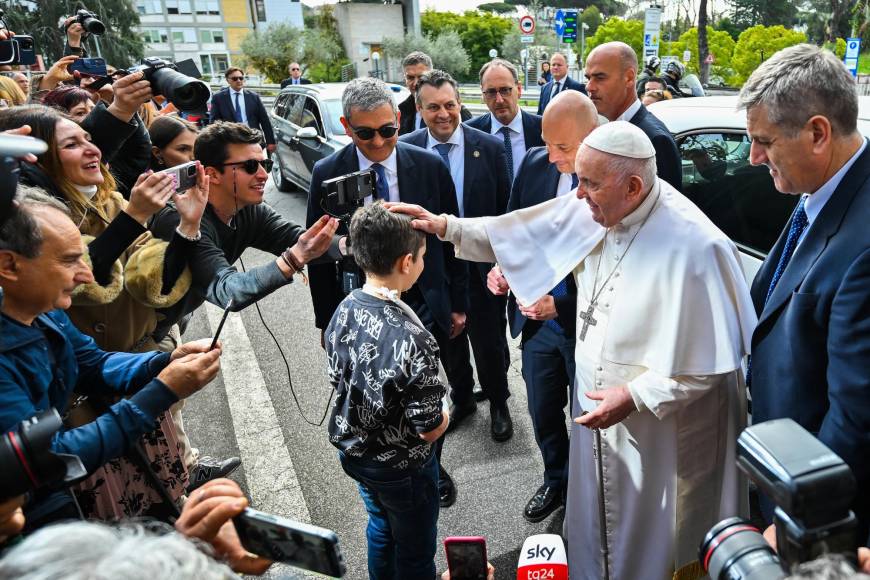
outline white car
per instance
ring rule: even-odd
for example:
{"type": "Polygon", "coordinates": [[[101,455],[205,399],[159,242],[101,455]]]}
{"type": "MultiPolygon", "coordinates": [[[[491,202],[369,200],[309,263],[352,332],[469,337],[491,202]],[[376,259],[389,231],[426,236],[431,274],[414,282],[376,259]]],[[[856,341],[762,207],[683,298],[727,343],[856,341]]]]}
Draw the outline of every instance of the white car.
{"type": "MultiPolygon", "coordinates": [[[[682,160],[682,191],[721,229],[736,243],[740,251],[745,275],[749,281],[753,279],[763,260],[778,238],[798,201],[798,196],[778,193],[766,166],[753,167],[749,162],[750,142],[746,132],[746,111],[736,111],[737,96],[715,96],[710,97],[684,98],[658,102],[649,106],[649,111],[663,121],[675,138],[682,160]]],[[[859,130],[866,136],[870,136],[870,97],[859,97],[859,130]]]]}

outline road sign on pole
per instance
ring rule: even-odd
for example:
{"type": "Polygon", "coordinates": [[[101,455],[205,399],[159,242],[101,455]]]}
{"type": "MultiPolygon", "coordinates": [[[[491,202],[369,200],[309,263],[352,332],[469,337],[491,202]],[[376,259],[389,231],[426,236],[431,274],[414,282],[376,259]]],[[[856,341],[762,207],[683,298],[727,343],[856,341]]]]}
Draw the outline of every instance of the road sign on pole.
{"type": "Polygon", "coordinates": [[[574,11],[568,11],[564,13],[564,25],[563,32],[561,36],[562,42],[568,44],[575,44],[577,40],[578,12],[574,11]]]}
{"type": "Polygon", "coordinates": [[[533,33],[535,29],[535,20],[533,16],[529,15],[523,15],[519,20],[519,24],[521,32],[525,35],[529,35],[533,33]]]}
{"type": "Polygon", "coordinates": [[[554,31],[557,36],[562,36],[564,32],[565,24],[564,20],[565,14],[560,8],[555,14],[554,23],[554,31]]]}
{"type": "Polygon", "coordinates": [[[662,12],[661,8],[656,7],[652,7],[645,10],[644,35],[644,46],[643,57],[645,62],[649,56],[654,55],[658,56],[659,50],[659,45],[661,22],[661,16],[662,12]]]}
{"type": "Polygon", "coordinates": [[[850,38],[846,40],[846,49],[844,57],[844,60],[846,67],[850,71],[853,76],[857,76],[858,62],[860,52],[861,38],[850,38]]]}

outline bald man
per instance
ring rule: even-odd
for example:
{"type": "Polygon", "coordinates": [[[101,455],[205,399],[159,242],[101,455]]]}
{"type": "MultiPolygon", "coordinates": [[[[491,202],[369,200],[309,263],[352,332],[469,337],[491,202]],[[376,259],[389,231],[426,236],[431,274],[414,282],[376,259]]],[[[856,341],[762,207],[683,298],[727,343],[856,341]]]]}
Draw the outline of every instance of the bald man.
{"type": "Polygon", "coordinates": [[[566,57],[560,53],[554,53],[551,58],[550,63],[550,71],[552,75],[552,80],[541,88],[537,115],[541,116],[550,102],[555,98],[555,96],[566,90],[573,90],[586,94],[585,85],[571,78],[568,73],[568,63],[566,57]]]}
{"type": "MultiPolygon", "coordinates": [[[[523,515],[530,522],[540,522],[563,504],[563,494],[566,487],[569,442],[564,411],[573,387],[574,367],[574,336],[576,313],[576,286],[569,275],[545,297],[533,304],[520,305],[511,293],[507,307],[512,337],[521,336],[523,378],[526,384],[528,404],[536,439],[545,466],[542,484],[527,503],[523,515]]],[[[544,112],[542,123],[542,137],[546,147],[530,147],[516,175],[508,205],[508,212],[536,205],[559,196],[573,194],[577,183],[573,161],[582,141],[598,125],[598,117],[592,101],[580,92],[566,91],[557,95],[544,112]]],[[[488,286],[495,294],[506,294],[510,290],[497,265],[489,274],[488,286]]]]}
{"type": "Polygon", "coordinates": [[[656,152],[657,175],[680,191],[682,184],[682,173],[680,157],[676,144],[670,132],[660,120],[648,112],[639,99],[636,92],[636,80],[638,72],[638,62],[636,54],[630,46],[622,42],[615,41],[600,45],[591,51],[586,62],[585,75],[587,79],[586,90],[599,113],[610,121],[623,120],[638,126],[650,139],[656,152]]]}

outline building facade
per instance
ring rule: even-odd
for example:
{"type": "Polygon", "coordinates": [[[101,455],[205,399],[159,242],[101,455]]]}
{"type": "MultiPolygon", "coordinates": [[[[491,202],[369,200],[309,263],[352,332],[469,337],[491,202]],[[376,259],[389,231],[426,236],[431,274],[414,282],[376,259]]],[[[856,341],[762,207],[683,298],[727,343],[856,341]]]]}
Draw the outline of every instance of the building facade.
{"type": "Polygon", "coordinates": [[[303,28],[302,4],[299,0],[134,0],[140,17],[139,31],[147,42],[146,55],[162,57],[176,62],[192,58],[202,72],[205,79],[220,82],[226,69],[235,64],[241,54],[241,42],[254,28],[261,29],[271,23],[286,22],[298,28],[303,28]]]}

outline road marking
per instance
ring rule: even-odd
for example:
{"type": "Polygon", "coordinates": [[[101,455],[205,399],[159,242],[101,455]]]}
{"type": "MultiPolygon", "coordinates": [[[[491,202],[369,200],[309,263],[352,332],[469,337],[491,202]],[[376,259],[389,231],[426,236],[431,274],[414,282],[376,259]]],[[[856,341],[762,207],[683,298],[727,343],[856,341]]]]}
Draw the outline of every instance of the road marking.
{"type": "MultiPolygon", "coordinates": [[[[221,334],[221,340],[224,348],[221,358],[221,371],[236,437],[251,497],[252,507],[265,512],[308,523],[311,518],[267,388],[253,348],[240,315],[232,313],[228,317],[221,334]]],[[[223,311],[209,303],[205,303],[205,310],[212,332],[216,329],[223,311]]]]}

